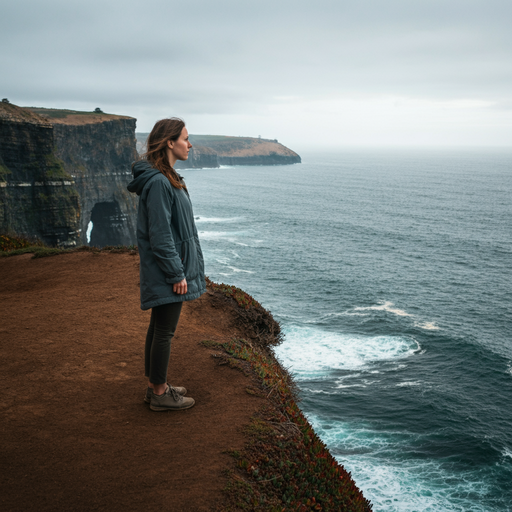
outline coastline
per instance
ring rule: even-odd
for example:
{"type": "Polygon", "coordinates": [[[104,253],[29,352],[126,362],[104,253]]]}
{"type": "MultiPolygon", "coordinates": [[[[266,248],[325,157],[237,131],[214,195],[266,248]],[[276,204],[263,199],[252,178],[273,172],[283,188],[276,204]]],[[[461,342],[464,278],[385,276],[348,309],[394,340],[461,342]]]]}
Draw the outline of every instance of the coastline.
{"type": "Polygon", "coordinates": [[[134,250],[118,253],[107,251],[75,251],[48,258],[33,258],[30,253],[0,260],[5,281],[1,296],[6,319],[1,336],[10,342],[2,345],[2,382],[7,395],[2,402],[3,468],[7,468],[1,502],[8,510],[56,510],[65,506],[87,511],[97,506],[111,510],[140,510],[141,506],[180,510],[372,510],[358,489],[318,438],[296,404],[291,378],[274,357],[271,346],[279,342],[279,327],[269,312],[238,288],[209,282],[208,291],[201,299],[187,303],[173,344],[170,372],[181,377],[198,403],[189,412],[153,414],[143,405],[142,348],[148,313],[138,310],[138,259],[134,250]],[[29,393],[16,392],[29,383],[29,393]]]}

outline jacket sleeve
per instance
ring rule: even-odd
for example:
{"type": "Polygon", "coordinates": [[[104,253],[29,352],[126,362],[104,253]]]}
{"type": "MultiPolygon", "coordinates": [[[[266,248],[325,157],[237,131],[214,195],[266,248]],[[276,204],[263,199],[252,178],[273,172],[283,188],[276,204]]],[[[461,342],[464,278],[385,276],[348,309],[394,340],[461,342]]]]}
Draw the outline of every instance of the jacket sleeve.
{"type": "Polygon", "coordinates": [[[146,202],[148,219],[149,240],[153,254],[158,265],[166,276],[167,283],[172,284],[182,281],[185,277],[183,266],[181,259],[172,236],[171,226],[172,212],[172,190],[168,190],[171,185],[161,180],[154,180],[149,189],[146,202]]]}

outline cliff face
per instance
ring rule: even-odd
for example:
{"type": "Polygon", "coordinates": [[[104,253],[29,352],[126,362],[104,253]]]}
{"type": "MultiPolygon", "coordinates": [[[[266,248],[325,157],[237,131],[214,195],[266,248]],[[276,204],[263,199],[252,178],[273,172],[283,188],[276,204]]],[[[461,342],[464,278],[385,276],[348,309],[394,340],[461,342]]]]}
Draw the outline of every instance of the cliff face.
{"type": "Polygon", "coordinates": [[[131,178],[131,163],[136,159],[135,138],[135,119],[121,116],[90,116],[71,115],[61,118],[52,118],[56,149],[56,153],[73,179],[80,198],[82,214],[80,218],[80,243],[100,247],[107,245],[131,245],[136,243],[137,197],[127,191],[126,187],[131,178]]]}
{"type": "Polygon", "coordinates": [[[48,245],[67,246],[76,245],[79,238],[80,203],[78,193],[70,176],[55,153],[53,127],[47,120],[34,113],[3,101],[0,105],[0,231],[13,232],[24,236],[41,238],[48,245]]]}
{"type": "Polygon", "coordinates": [[[276,140],[271,140],[258,138],[199,135],[190,135],[191,143],[212,148],[217,154],[219,165],[285,165],[297,163],[301,163],[301,159],[298,154],[281,144],[276,140]]]}
{"type": "Polygon", "coordinates": [[[7,103],[0,103],[0,230],[38,237],[50,245],[66,245],[87,244],[102,247],[106,245],[130,245],[136,243],[136,198],[125,189],[131,178],[131,163],[136,159],[135,138],[135,119],[122,116],[51,109],[23,108],[7,103]]]}
{"type": "Polygon", "coordinates": [[[185,161],[176,161],[176,169],[197,168],[219,168],[219,163],[217,153],[211,148],[197,145],[191,148],[188,159],[185,161]]]}

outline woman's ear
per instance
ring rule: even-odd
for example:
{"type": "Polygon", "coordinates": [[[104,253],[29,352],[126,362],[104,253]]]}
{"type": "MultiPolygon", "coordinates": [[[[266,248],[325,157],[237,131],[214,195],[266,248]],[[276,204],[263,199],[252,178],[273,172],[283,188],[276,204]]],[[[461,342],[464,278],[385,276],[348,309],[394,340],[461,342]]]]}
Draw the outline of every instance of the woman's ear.
{"type": "Polygon", "coordinates": [[[173,141],[169,140],[167,142],[167,146],[171,149],[173,149],[173,141]]]}

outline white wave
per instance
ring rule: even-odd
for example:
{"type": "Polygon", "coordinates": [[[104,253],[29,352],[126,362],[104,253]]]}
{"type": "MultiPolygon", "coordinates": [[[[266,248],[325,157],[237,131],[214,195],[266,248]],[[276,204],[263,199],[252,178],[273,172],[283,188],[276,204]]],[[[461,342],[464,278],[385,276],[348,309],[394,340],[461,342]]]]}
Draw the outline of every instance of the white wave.
{"type": "Polygon", "coordinates": [[[438,330],[440,329],[436,324],[435,322],[425,322],[419,323],[421,322],[416,322],[415,321],[414,326],[425,330],[438,330]]]}
{"type": "Polygon", "coordinates": [[[324,374],[330,370],[337,369],[351,370],[360,369],[371,363],[382,361],[394,360],[409,357],[421,349],[417,341],[407,336],[366,336],[358,334],[346,334],[326,331],[313,327],[292,325],[284,329],[285,341],[274,350],[286,366],[289,366],[299,379],[313,375],[324,374]]]}
{"type": "Polygon", "coordinates": [[[313,394],[320,394],[333,395],[337,395],[338,393],[334,391],[332,392],[326,391],[321,389],[317,389],[301,388],[303,390],[313,394]]]}
{"type": "Polygon", "coordinates": [[[238,243],[237,238],[241,236],[247,236],[246,232],[240,232],[218,231],[199,231],[199,238],[204,241],[209,240],[220,240],[227,241],[233,243],[238,243]]]}
{"type": "Polygon", "coordinates": [[[223,223],[223,222],[227,223],[236,222],[244,219],[242,218],[244,217],[232,217],[228,218],[214,217],[209,217],[197,216],[194,218],[196,223],[223,223]]]}
{"type": "Polygon", "coordinates": [[[359,488],[363,491],[363,495],[373,503],[373,512],[464,512],[468,511],[477,512],[489,512],[488,508],[480,503],[477,497],[486,498],[490,490],[488,486],[481,482],[476,474],[467,471],[462,480],[460,475],[443,469],[437,461],[402,461],[398,463],[393,463],[368,456],[360,456],[359,455],[336,457],[341,464],[350,472],[359,488]]]}
{"type": "Polygon", "coordinates": [[[201,239],[207,240],[220,239],[230,237],[234,236],[232,232],[212,231],[200,231],[199,234],[201,239]]]}
{"type": "MultiPolygon", "coordinates": [[[[324,321],[334,317],[349,316],[368,316],[371,311],[384,311],[393,314],[397,316],[415,318],[415,315],[409,313],[404,310],[394,307],[394,303],[388,301],[384,301],[378,305],[361,307],[357,306],[343,312],[329,313],[321,317],[321,320],[324,321]]],[[[438,330],[440,329],[435,322],[425,321],[415,321],[413,326],[426,330],[438,330]]]]}
{"type": "Polygon", "coordinates": [[[469,470],[464,474],[453,474],[437,460],[427,459],[404,459],[399,457],[404,447],[417,440],[417,435],[405,432],[375,430],[371,424],[353,423],[322,419],[308,414],[308,419],[319,436],[327,445],[337,459],[351,474],[357,485],[363,492],[364,496],[372,502],[374,512],[464,512],[468,510],[476,512],[483,512],[487,510],[474,496],[488,497],[489,488],[481,480],[481,474],[469,470]]]}
{"type": "Polygon", "coordinates": [[[506,372],[507,373],[511,375],[512,375],[512,361],[510,362],[509,362],[506,372]]]}
{"type": "Polygon", "coordinates": [[[512,458],[512,450],[508,449],[509,448],[504,448],[502,452],[502,454],[505,458],[506,457],[512,458]]]}
{"type": "Polygon", "coordinates": [[[422,384],[421,382],[417,381],[406,381],[408,382],[404,382],[396,384],[396,387],[406,387],[421,386],[422,384]]]}
{"type": "Polygon", "coordinates": [[[253,274],[256,272],[247,270],[237,268],[237,267],[227,265],[229,269],[231,269],[233,272],[238,273],[240,272],[245,273],[253,274]]]}
{"type": "Polygon", "coordinates": [[[385,301],[378,306],[358,307],[354,307],[353,310],[356,311],[385,311],[394,314],[398,316],[414,316],[402,310],[397,308],[391,307],[395,305],[390,301],[385,301]]]}

